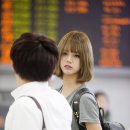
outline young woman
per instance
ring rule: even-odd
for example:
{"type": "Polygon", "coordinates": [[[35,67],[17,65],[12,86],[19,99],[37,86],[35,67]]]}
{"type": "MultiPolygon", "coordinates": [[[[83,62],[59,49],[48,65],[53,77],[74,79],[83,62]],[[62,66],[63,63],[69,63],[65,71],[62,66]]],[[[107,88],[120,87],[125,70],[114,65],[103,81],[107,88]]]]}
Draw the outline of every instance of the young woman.
{"type": "MultiPolygon", "coordinates": [[[[55,74],[59,77],[63,79],[63,86],[61,86],[60,90],[62,94],[66,97],[71,106],[72,106],[72,101],[75,94],[82,88],[87,87],[86,82],[90,81],[92,77],[93,63],[94,63],[93,54],[91,43],[88,37],[84,32],[76,31],[72,31],[63,36],[58,45],[59,55],[59,60],[57,66],[55,70],[55,74]]],[[[79,114],[79,123],[80,125],[85,124],[85,128],[88,130],[100,130],[102,129],[100,123],[99,117],[98,108],[96,101],[92,95],[87,93],[83,95],[82,96],[80,100],[79,109],[80,116],[79,114]]],[[[72,130],[79,130],[79,127],[73,115],[72,128],[72,130]]]]}

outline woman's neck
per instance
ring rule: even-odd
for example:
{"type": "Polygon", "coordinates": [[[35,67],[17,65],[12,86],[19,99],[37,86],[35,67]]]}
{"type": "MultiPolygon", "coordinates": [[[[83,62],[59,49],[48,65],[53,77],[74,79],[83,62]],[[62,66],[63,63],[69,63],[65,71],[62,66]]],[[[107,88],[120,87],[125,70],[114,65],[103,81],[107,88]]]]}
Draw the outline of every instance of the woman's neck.
{"type": "Polygon", "coordinates": [[[63,87],[62,94],[66,97],[67,96],[73,91],[78,88],[81,84],[82,83],[77,83],[77,77],[71,76],[63,76],[63,87]]]}
{"type": "Polygon", "coordinates": [[[77,85],[76,79],[72,77],[63,77],[63,87],[75,88],[77,85]]]}

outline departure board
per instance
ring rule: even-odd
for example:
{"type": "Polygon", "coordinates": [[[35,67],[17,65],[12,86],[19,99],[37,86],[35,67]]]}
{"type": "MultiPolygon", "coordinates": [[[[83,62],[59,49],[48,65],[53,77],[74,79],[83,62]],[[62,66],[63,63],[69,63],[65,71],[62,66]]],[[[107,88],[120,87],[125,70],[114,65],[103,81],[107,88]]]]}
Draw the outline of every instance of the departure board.
{"type": "Polygon", "coordinates": [[[86,32],[90,38],[93,48],[95,62],[95,66],[106,67],[118,68],[123,67],[130,67],[130,7],[130,0],[1,0],[0,3],[0,63],[5,64],[10,63],[9,53],[13,40],[17,38],[21,34],[24,32],[34,32],[41,33],[45,34],[54,40],[58,43],[61,37],[66,33],[72,30],[78,30],[86,32]]]}

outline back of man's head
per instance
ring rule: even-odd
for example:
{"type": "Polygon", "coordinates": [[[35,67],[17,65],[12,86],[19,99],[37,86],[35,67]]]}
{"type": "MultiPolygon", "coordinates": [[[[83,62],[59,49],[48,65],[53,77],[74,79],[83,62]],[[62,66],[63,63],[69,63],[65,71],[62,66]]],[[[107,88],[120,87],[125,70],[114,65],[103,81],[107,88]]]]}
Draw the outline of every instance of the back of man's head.
{"type": "Polygon", "coordinates": [[[13,64],[13,67],[16,73],[17,74],[23,79],[30,81],[46,81],[50,78],[57,63],[58,57],[58,49],[57,51],[56,43],[52,40],[42,35],[31,33],[24,33],[17,39],[14,42],[11,49],[10,56],[12,60],[13,64]]]}

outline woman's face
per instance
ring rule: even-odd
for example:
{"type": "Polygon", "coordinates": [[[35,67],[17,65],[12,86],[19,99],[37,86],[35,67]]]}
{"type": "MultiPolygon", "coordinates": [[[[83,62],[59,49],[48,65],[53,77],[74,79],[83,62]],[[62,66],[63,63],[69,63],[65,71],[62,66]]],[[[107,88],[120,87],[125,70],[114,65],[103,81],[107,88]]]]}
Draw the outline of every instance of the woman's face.
{"type": "Polygon", "coordinates": [[[80,55],[78,53],[65,50],[64,49],[61,55],[61,58],[60,65],[62,72],[63,70],[63,75],[78,75],[78,73],[80,69],[80,55]]]}

